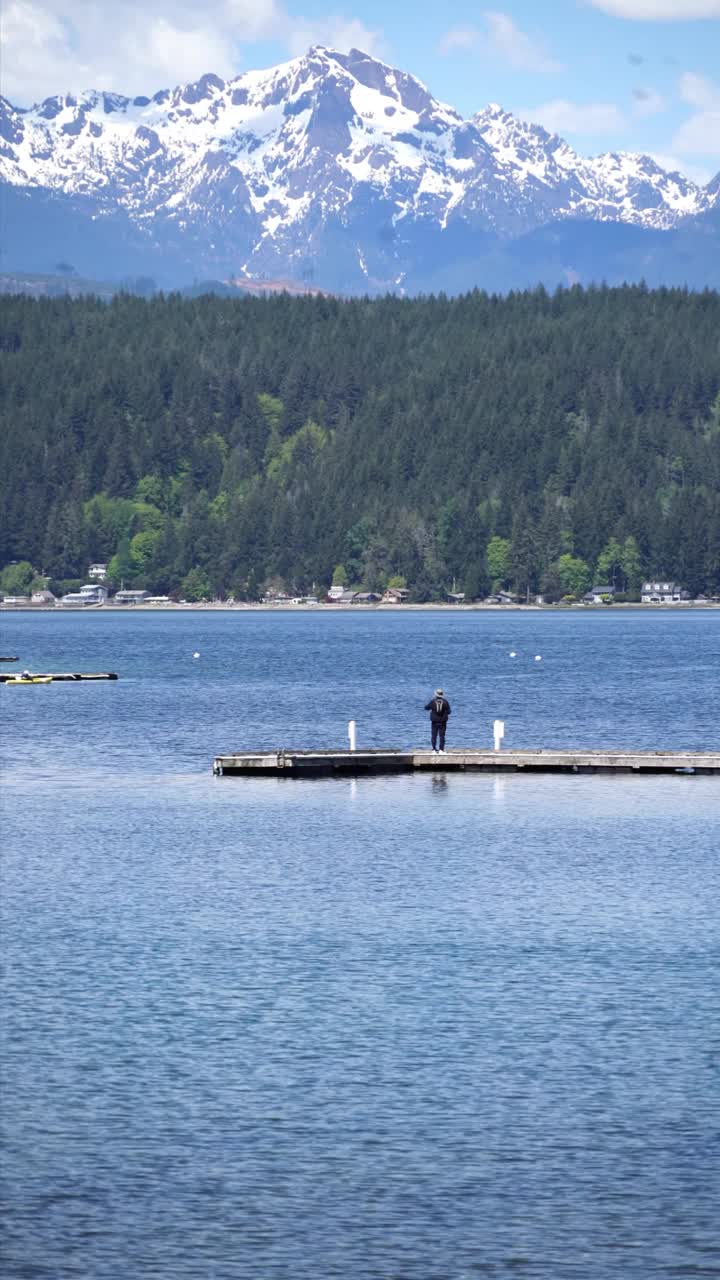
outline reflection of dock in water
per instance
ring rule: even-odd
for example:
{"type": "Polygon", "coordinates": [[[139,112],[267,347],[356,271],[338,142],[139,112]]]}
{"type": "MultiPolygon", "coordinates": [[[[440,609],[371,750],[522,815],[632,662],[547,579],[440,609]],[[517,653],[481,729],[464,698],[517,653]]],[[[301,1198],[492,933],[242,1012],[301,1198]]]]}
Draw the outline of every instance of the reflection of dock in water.
{"type": "Polygon", "coordinates": [[[601,750],[521,750],[453,749],[441,754],[426,750],[396,750],[392,749],[340,750],[291,750],[231,753],[215,756],[213,771],[218,776],[232,775],[300,777],[428,772],[557,773],[584,774],[604,773],[657,774],[720,774],[720,752],[601,750]]]}

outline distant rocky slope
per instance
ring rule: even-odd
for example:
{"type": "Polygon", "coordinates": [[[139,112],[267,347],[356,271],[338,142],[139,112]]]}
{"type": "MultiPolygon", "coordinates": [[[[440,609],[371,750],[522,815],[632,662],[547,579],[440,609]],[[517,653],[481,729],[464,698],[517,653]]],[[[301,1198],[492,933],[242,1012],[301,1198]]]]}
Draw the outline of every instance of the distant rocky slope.
{"type": "Polygon", "coordinates": [[[6,227],[1,269],[52,272],[58,260],[68,261],[83,276],[151,275],[162,284],[190,284],[194,278],[284,279],[349,292],[466,288],[470,283],[499,290],[529,284],[646,277],[649,283],[720,284],[720,175],[704,189],[678,173],[667,173],[648,156],[614,153],[588,159],[577,154],[562,139],[490,105],[467,121],[411,76],[353,49],[348,55],[316,46],[305,56],[266,71],[251,71],[227,83],[210,73],[193,84],[135,99],[99,92],[53,97],[25,111],[0,98],[0,166],[6,227]]]}

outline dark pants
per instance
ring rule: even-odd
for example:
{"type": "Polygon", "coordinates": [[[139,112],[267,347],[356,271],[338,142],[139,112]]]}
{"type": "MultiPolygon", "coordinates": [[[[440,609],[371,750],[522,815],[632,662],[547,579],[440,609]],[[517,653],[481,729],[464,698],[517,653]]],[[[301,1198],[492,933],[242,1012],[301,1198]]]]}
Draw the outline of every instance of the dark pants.
{"type": "Polygon", "coordinates": [[[439,739],[439,749],[444,751],[445,743],[445,738],[447,723],[446,721],[433,721],[431,725],[432,745],[432,749],[435,750],[439,739]]]}

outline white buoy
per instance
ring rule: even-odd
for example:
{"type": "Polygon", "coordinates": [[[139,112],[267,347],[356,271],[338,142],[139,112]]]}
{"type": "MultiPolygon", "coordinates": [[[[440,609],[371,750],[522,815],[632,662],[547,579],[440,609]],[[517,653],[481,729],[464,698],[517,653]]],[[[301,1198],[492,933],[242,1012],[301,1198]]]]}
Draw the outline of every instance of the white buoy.
{"type": "Polygon", "coordinates": [[[356,722],[352,720],[348,722],[348,732],[350,751],[353,752],[356,750],[356,722]]]}
{"type": "Polygon", "coordinates": [[[200,653],[198,651],[194,651],[192,657],[193,655],[193,659],[197,659],[200,657],[200,653]]]}
{"type": "Polygon", "coordinates": [[[505,726],[504,721],[500,720],[495,720],[493,725],[494,745],[494,750],[498,752],[501,748],[501,743],[504,736],[505,726]]]}
{"type": "Polygon", "coordinates": [[[511,651],[509,654],[510,659],[511,658],[515,658],[517,655],[515,651],[511,651]]]}
{"type": "Polygon", "coordinates": [[[542,659],[541,655],[535,655],[534,661],[538,662],[542,661],[542,659]]]}

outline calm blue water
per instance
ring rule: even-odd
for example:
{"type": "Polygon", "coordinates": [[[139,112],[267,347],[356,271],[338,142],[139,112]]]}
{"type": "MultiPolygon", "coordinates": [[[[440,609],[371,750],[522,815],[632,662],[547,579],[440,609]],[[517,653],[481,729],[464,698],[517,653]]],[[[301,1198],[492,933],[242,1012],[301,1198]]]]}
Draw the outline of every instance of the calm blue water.
{"type": "Polygon", "coordinates": [[[114,669],[120,682],[0,690],[2,726],[2,1030],[5,1229],[1,1273],[10,1279],[155,1280],[460,1280],[465,1277],[624,1280],[720,1275],[719,1004],[720,780],[706,776],[661,778],[424,776],[311,782],[212,778],[212,755],[233,748],[345,744],[347,719],[358,720],[360,744],[408,746],[428,739],[423,704],[439,682],[452,701],[451,744],[489,744],[493,717],[505,718],[507,746],[718,747],[720,615],[619,614],[314,614],[13,615],[0,618],[0,647],[34,669],[114,669]]]}

